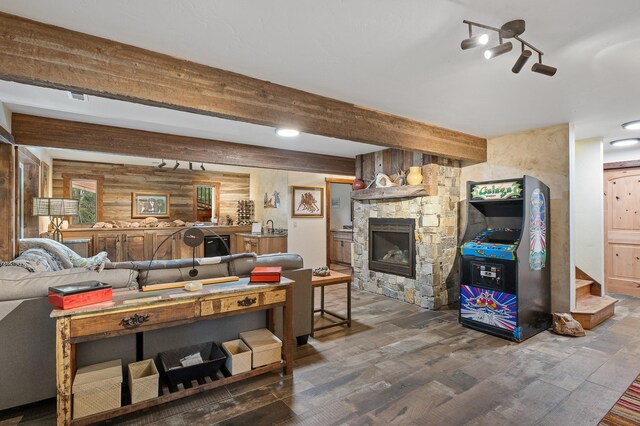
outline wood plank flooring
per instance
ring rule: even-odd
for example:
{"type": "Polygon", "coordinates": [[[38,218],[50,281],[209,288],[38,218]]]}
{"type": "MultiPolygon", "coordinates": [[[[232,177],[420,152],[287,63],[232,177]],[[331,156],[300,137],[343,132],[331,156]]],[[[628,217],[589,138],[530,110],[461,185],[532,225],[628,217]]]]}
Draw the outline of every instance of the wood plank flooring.
{"type": "MultiPolygon", "coordinates": [[[[107,424],[142,425],[344,425],[372,425],[383,424],[406,425],[596,425],[640,372],[640,299],[625,298],[617,305],[615,317],[591,331],[583,338],[568,338],[544,332],[520,344],[513,343],[462,327],[457,323],[457,311],[431,311],[381,296],[353,290],[353,325],[352,329],[334,328],[318,332],[309,344],[298,349],[294,377],[284,379],[274,373],[107,422],[107,424]]],[[[41,425],[54,424],[54,401],[49,401],[0,412],[0,425],[28,424],[41,425]]],[[[338,312],[345,310],[344,290],[341,286],[327,287],[327,307],[338,312]]]]}

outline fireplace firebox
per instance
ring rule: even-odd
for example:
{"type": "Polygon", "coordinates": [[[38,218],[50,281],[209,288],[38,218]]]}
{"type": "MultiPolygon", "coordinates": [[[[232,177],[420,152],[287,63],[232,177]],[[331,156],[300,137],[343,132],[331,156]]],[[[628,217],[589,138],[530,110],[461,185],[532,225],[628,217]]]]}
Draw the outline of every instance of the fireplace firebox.
{"type": "Polygon", "coordinates": [[[416,258],[415,247],[415,219],[374,218],[369,218],[369,236],[368,240],[369,266],[370,271],[377,271],[411,278],[415,278],[416,274],[415,269],[416,258]]]}

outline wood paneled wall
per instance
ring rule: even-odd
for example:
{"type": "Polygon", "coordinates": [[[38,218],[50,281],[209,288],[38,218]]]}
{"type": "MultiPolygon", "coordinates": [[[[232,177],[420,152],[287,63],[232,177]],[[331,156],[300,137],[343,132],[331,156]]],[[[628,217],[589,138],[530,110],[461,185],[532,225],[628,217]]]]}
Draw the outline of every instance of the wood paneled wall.
{"type": "Polygon", "coordinates": [[[16,245],[16,239],[15,234],[16,230],[15,215],[15,148],[13,144],[13,138],[10,133],[0,126],[0,232],[0,260],[11,260],[15,257],[16,245]]]}
{"type": "Polygon", "coordinates": [[[194,221],[193,200],[193,181],[220,182],[220,215],[223,219],[227,214],[236,220],[236,202],[241,199],[249,199],[250,174],[194,170],[172,170],[170,166],[162,169],[147,166],[95,163],[53,159],[53,193],[55,197],[63,196],[63,174],[103,175],[103,221],[131,220],[131,192],[170,192],[171,212],[171,220],[180,219],[186,221],[194,221]]]}
{"type": "MultiPolygon", "coordinates": [[[[459,167],[460,163],[458,161],[432,155],[397,149],[388,149],[356,156],[356,178],[364,180],[368,182],[374,179],[378,173],[383,173],[391,176],[401,171],[408,171],[411,166],[421,166],[433,164],[445,164],[459,167]]],[[[423,168],[423,179],[425,177],[423,168]]],[[[423,180],[424,184],[427,181],[423,180]]]]}

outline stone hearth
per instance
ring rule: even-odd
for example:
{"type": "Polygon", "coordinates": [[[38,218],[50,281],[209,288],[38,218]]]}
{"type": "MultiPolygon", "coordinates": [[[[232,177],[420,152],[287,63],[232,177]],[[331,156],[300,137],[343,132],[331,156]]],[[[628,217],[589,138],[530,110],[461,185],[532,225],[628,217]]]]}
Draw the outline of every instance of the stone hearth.
{"type": "Polygon", "coordinates": [[[432,195],[409,198],[377,200],[356,200],[354,208],[354,245],[353,249],[354,281],[355,287],[432,309],[458,301],[459,296],[454,265],[458,234],[458,212],[460,167],[456,160],[438,159],[436,164],[432,164],[433,179],[437,182],[437,190],[432,189],[432,195]],[[369,218],[415,218],[416,264],[416,279],[369,270],[368,236],[369,218]]]}

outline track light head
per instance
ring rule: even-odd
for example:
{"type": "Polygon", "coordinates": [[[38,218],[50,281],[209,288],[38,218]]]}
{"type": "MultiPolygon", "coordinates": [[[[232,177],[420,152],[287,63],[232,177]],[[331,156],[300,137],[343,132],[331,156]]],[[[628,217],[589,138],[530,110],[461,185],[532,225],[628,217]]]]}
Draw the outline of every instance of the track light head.
{"type": "Polygon", "coordinates": [[[176,160],[176,162],[173,168],[173,170],[175,170],[179,167],[180,163],[176,160]]]}
{"type": "Polygon", "coordinates": [[[506,42],[498,45],[490,49],[485,50],[484,55],[485,59],[491,59],[495,57],[511,51],[514,45],[510,42],[506,42]]]}
{"type": "Polygon", "coordinates": [[[542,64],[542,63],[538,62],[533,65],[531,70],[534,72],[542,74],[549,76],[553,76],[557,73],[557,68],[542,64]]]}
{"type": "Polygon", "coordinates": [[[479,34],[481,35],[471,36],[461,42],[461,49],[465,50],[476,47],[482,45],[487,45],[489,38],[488,34],[479,34]]]}
{"type": "Polygon", "coordinates": [[[206,170],[204,165],[202,162],[200,167],[202,171],[205,171],[206,170]]]}
{"type": "Polygon", "coordinates": [[[513,73],[519,73],[522,69],[533,53],[529,50],[523,50],[520,55],[513,67],[512,70],[513,73]]]}
{"type": "Polygon", "coordinates": [[[193,166],[192,162],[189,162],[189,170],[193,170],[193,166]]]}
{"type": "Polygon", "coordinates": [[[158,168],[162,168],[166,166],[166,162],[162,159],[160,165],[159,163],[158,168]]]}

